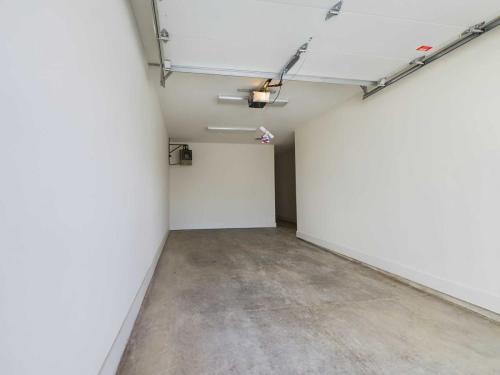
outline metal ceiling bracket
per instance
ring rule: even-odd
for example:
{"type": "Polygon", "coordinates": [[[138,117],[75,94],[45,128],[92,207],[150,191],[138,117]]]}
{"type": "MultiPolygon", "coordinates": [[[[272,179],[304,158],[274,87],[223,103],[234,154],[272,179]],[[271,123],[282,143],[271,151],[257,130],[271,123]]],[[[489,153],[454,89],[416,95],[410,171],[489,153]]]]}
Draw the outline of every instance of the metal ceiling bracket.
{"type": "Polygon", "coordinates": [[[160,32],[159,35],[158,40],[162,41],[162,42],[166,43],[168,42],[170,37],[168,32],[167,30],[163,28],[160,32]]]}
{"type": "Polygon", "coordinates": [[[443,47],[426,56],[425,56],[412,60],[407,67],[390,75],[389,77],[381,79],[377,84],[368,91],[364,92],[363,99],[366,99],[382,90],[386,87],[391,85],[406,77],[425,66],[435,61],[475,39],[499,26],[500,26],[500,16],[499,16],[488,22],[483,22],[472,26],[462,33],[459,38],[449,43],[443,47]]]}
{"type": "Polygon", "coordinates": [[[377,87],[385,87],[387,82],[387,78],[384,78],[380,79],[377,83],[377,87]]]}
{"type": "Polygon", "coordinates": [[[484,28],[485,24],[485,22],[483,22],[472,26],[466,30],[460,35],[462,36],[466,36],[472,34],[481,34],[485,32],[484,28]]]}
{"type": "Polygon", "coordinates": [[[307,52],[308,47],[309,43],[312,39],[313,38],[309,38],[309,41],[301,45],[302,46],[298,49],[297,53],[301,54],[307,52]]]}
{"type": "Polygon", "coordinates": [[[331,9],[329,9],[326,15],[325,20],[326,21],[335,16],[337,16],[340,14],[343,3],[343,0],[341,0],[335,4],[331,9]]]}
{"type": "Polygon", "coordinates": [[[171,62],[171,61],[167,59],[163,61],[163,62],[161,65],[162,74],[161,75],[161,83],[162,87],[165,87],[165,83],[166,81],[170,76],[173,72],[171,62]]]}
{"type": "Polygon", "coordinates": [[[410,61],[409,65],[413,65],[411,66],[418,65],[425,65],[425,56],[421,56],[423,57],[419,57],[411,61],[410,61]]]}
{"type": "Polygon", "coordinates": [[[164,28],[160,30],[158,10],[156,0],[151,0],[153,14],[154,28],[156,36],[157,41],[158,53],[161,67],[160,72],[160,85],[165,88],[166,81],[173,71],[172,69],[170,60],[164,58],[163,45],[168,42],[170,37],[168,31],[164,28]]]}
{"type": "Polygon", "coordinates": [[[299,60],[302,54],[306,53],[308,49],[309,43],[311,42],[312,38],[311,36],[308,41],[303,44],[297,49],[296,53],[292,56],[284,67],[281,72],[281,78],[282,80],[283,76],[287,74],[299,60]]]}

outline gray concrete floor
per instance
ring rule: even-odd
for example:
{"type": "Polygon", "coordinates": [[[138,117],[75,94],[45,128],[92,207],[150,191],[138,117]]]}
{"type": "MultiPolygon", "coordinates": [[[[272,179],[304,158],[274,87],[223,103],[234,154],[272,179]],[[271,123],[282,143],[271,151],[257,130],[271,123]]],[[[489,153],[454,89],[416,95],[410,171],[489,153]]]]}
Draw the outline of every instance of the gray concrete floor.
{"type": "Polygon", "coordinates": [[[379,273],[326,252],[296,239],[291,228],[268,229],[179,231],[171,233],[166,250],[161,258],[149,293],[137,322],[120,370],[120,375],[266,374],[500,374],[500,326],[468,311],[402,284],[379,273]]]}

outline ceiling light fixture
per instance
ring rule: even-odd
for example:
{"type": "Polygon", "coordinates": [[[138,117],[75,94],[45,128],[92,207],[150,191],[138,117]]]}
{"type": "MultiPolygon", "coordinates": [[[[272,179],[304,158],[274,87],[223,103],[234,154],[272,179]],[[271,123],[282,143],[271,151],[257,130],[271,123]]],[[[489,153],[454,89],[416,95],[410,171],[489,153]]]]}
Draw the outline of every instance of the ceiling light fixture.
{"type": "Polygon", "coordinates": [[[245,127],[214,127],[210,126],[206,128],[208,129],[206,130],[215,131],[222,131],[241,132],[254,132],[258,129],[257,128],[245,127]]]}

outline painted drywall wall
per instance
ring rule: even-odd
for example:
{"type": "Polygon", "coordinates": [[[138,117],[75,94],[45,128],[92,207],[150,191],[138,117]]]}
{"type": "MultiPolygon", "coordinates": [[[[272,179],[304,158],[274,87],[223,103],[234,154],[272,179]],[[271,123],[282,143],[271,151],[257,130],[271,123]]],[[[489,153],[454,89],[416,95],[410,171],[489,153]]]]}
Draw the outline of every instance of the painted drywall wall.
{"type": "Polygon", "coordinates": [[[2,2],[0,16],[0,34],[2,83],[0,87],[0,302],[0,374],[21,374],[82,375],[114,373],[119,357],[130,328],[126,321],[138,308],[132,303],[140,297],[168,232],[168,139],[155,90],[147,78],[147,67],[128,3],[122,0],[73,2],[49,0],[45,1],[2,2]]]}
{"type": "Polygon", "coordinates": [[[295,223],[296,221],[296,192],[295,169],[295,151],[294,147],[276,151],[275,158],[275,185],[276,213],[277,219],[295,223]]]}
{"type": "Polygon", "coordinates": [[[275,218],[274,183],[274,149],[273,145],[247,144],[190,143],[189,145],[193,152],[193,161],[192,166],[172,166],[170,170],[170,219],[171,229],[245,228],[252,227],[272,227],[276,225],[275,218]]]}
{"type": "Polygon", "coordinates": [[[500,109],[499,102],[500,30],[495,30],[367,100],[353,99],[296,131],[296,152],[298,215],[298,235],[308,240],[492,311],[500,312],[500,238],[498,229],[500,206],[500,109]]]}

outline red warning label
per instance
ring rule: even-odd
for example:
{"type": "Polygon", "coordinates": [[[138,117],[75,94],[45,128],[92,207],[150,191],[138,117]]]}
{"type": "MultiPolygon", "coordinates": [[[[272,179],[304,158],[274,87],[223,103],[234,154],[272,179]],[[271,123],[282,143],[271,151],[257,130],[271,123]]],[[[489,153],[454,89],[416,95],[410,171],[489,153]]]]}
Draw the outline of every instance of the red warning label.
{"type": "Polygon", "coordinates": [[[415,50],[425,52],[429,51],[434,47],[426,45],[423,45],[419,47],[415,50]]]}

